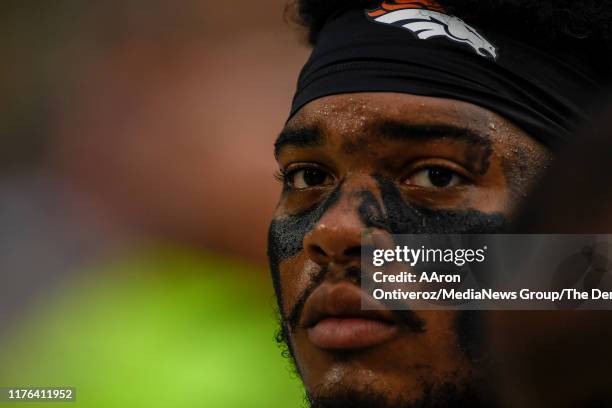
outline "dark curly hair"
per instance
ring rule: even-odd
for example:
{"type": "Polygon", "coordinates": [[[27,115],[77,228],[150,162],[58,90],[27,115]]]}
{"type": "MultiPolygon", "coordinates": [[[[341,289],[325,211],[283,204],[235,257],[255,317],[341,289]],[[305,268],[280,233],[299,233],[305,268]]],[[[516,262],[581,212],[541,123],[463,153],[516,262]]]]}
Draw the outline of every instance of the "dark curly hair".
{"type": "MultiPolygon", "coordinates": [[[[612,1],[603,0],[437,0],[447,11],[482,29],[492,28],[513,38],[539,48],[571,55],[586,62],[602,75],[609,77],[612,69],[612,1]]],[[[290,0],[286,11],[289,19],[304,27],[310,44],[316,44],[318,36],[327,18],[340,10],[355,8],[373,8],[381,1],[365,0],[290,0]]]]}

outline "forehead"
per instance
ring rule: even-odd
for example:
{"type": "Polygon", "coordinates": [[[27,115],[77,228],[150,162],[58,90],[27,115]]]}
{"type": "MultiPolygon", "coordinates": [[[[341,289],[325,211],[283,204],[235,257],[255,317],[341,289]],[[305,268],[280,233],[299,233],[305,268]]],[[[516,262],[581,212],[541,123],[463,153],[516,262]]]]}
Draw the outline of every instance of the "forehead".
{"type": "Polygon", "coordinates": [[[297,112],[287,124],[286,128],[315,127],[327,136],[340,136],[344,138],[363,136],[371,128],[382,122],[394,122],[420,126],[441,125],[470,130],[478,134],[495,139],[497,135],[504,135],[505,139],[512,138],[531,139],[525,132],[498,114],[473,104],[457,100],[399,93],[379,92],[332,95],[318,99],[308,103],[297,112]]]}

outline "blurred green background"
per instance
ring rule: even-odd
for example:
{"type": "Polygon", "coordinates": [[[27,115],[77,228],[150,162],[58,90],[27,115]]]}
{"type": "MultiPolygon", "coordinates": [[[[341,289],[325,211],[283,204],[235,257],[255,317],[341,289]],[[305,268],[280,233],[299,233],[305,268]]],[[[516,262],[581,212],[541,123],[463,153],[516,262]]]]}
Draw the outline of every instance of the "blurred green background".
{"type": "MultiPolygon", "coordinates": [[[[297,73],[308,52],[295,28],[284,19],[284,1],[182,1],[138,0],[91,2],[68,0],[46,2],[7,0],[0,7],[0,210],[0,386],[76,386],[77,402],[52,406],[107,407],[287,407],[303,405],[302,387],[274,340],[276,327],[275,304],[265,260],[266,231],[280,188],[275,183],[272,144],[286,117],[297,73]]],[[[41,406],[37,403],[0,403],[0,406],[41,406]]]]}
{"type": "MultiPolygon", "coordinates": [[[[268,287],[253,277],[252,272],[244,265],[214,257],[159,250],[155,253],[108,265],[105,271],[89,271],[102,276],[96,280],[76,279],[60,291],[59,295],[13,334],[1,353],[2,369],[1,383],[10,386],[36,385],[76,386],[76,405],[88,407],[132,406],[155,407],[181,406],[188,407],[251,407],[300,406],[302,392],[299,382],[273,341],[274,322],[268,287]]],[[[22,403],[17,406],[40,406],[39,403],[22,403]]],[[[72,407],[75,403],[60,404],[72,407]]]]}

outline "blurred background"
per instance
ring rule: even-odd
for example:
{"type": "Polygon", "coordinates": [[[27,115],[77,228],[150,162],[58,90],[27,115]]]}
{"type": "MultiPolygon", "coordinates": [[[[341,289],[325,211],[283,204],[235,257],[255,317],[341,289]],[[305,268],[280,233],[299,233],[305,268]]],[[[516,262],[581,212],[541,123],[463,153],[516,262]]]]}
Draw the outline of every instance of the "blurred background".
{"type": "Polygon", "coordinates": [[[147,407],[301,407],[304,391],[274,341],[276,317],[265,257],[266,232],[280,189],[274,178],[273,141],[285,121],[298,72],[309,53],[296,28],[284,20],[285,1],[129,0],[103,2],[4,0],[0,6],[0,245],[0,386],[76,386],[77,402],[65,406],[101,407],[120,406],[147,407]]]}

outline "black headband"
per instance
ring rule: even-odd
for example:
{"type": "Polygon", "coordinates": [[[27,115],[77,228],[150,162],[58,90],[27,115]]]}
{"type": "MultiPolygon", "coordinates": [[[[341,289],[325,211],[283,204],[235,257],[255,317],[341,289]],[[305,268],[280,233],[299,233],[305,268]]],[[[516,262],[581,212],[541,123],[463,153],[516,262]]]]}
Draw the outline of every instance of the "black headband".
{"type": "Polygon", "coordinates": [[[329,95],[356,92],[396,92],[461,100],[481,106],[497,113],[512,121],[547,146],[555,147],[570,138],[587,116],[585,98],[597,91],[597,82],[592,74],[578,62],[562,56],[550,54],[498,34],[475,29],[458,19],[430,9],[400,8],[386,11],[382,6],[376,11],[353,9],[338,14],[329,19],[320,34],[311,56],[301,72],[291,109],[290,117],[308,102],[329,95]]]}

